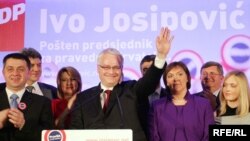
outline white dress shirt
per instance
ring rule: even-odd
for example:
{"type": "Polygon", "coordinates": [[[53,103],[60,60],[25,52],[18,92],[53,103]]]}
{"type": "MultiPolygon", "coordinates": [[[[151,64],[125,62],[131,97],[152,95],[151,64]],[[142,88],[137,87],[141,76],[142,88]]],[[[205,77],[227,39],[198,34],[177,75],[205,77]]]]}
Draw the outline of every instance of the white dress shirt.
{"type": "Polygon", "coordinates": [[[6,87],[6,89],[5,87],[7,94],[9,103],[10,105],[11,99],[12,98],[10,98],[12,94],[14,94],[18,95],[19,98],[17,100],[18,103],[20,103],[22,97],[25,91],[25,88],[22,89],[22,90],[15,92],[14,92],[6,87]]]}
{"type": "MultiPolygon", "coordinates": [[[[32,85],[34,88],[32,92],[33,93],[43,96],[43,94],[38,84],[38,82],[33,83],[32,85]]],[[[28,86],[27,83],[26,86],[28,86]]]]}

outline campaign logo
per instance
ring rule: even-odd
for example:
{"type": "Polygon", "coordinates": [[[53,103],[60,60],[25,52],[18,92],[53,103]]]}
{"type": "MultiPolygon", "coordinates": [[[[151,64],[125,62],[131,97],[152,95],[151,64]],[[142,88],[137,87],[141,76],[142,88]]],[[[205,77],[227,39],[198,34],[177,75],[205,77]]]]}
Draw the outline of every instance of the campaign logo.
{"type": "Polygon", "coordinates": [[[18,51],[22,49],[24,45],[24,36],[25,18],[25,0],[18,0],[14,1],[6,0],[1,0],[0,5],[0,51],[18,51]]]}
{"type": "Polygon", "coordinates": [[[58,66],[53,62],[49,63],[44,62],[42,66],[43,73],[42,74],[41,79],[52,79],[56,77],[57,75],[58,70],[58,66]]]}
{"type": "Polygon", "coordinates": [[[44,135],[44,141],[66,141],[66,135],[64,131],[62,130],[47,130],[44,135]]]}
{"type": "Polygon", "coordinates": [[[199,71],[201,67],[203,64],[203,60],[199,54],[194,51],[190,50],[184,50],[177,52],[171,60],[171,62],[178,61],[180,61],[184,63],[188,68],[190,72],[191,78],[194,79],[198,78],[199,74],[199,71]]]}
{"type": "Polygon", "coordinates": [[[227,39],[223,44],[221,50],[221,54],[223,62],[223,66],[224,65],[226,69],[234,69],[245,70],[249,68],[250,68],[250,37],[245,35],[236,35],[227,39]]]}
{"type": "Polygon", "coordinates": [[[53,85],[55,85],[57,84],[54,84],[57,76],[58,70],[58,66],[53,63],[54,62],[49,63],[43,62],[42,67],[42,73],[40,79],[40,81],[46,82],[53,85]]]}
{"type": "Polygon", "coordinates": [[[21,101],[18,105],[18,108],[22,110],[25,110],[27,107],[26,103],[22,102],[21,101]]]}
{"type": "Polygon", "coordinates": [[[126,67],[128,68],[123,68],[123,76],[124,74],[123,79],[124,81],[129,80],[138,80],[141,76],[137,71],[132,68],[130,68],[126,67]]]}

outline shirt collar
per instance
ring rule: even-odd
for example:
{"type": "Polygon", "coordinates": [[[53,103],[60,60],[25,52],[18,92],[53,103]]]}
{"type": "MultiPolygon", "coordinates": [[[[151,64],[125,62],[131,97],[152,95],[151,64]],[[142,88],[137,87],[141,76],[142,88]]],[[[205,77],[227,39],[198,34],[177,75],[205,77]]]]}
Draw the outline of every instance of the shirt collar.
{"type": "Polygon", "coordinates": [[[6,87],[6,92],[9,99],[12,94],[17,94],[19,98],[18,101],[20,101],[26,89],[24,88],[16,92],[14,92],[6,87]]]}
{"type": "Polygon", "coordinates": [[[161,92],[161,87],[156,87],[158,88],[154,91],[158,93],[157,94],[161,95],[160,94],[161,92]]]}
{"type": "MultiPolygon", "coordinates": [[[[36,82],[34,82],[31,86],[35,87],[34,88],[34,90],[37,90],[39,87],[37,80],[36,82]]],[[[26,84],[25,87],[29,86],[30,85],[26,84]]]]}
{"type": "Polygon", "coordinates": [[[109,87],[109,88],[105,86],[101,83],[101,89],[105,90],[103,91],[108,90],[113,90],[113,87],[109,87]]]}
{"type": "Polygon", "coordinates": [[[220,89],[216,90],[213,94],[217,97],[220,91],[220,89]]]}

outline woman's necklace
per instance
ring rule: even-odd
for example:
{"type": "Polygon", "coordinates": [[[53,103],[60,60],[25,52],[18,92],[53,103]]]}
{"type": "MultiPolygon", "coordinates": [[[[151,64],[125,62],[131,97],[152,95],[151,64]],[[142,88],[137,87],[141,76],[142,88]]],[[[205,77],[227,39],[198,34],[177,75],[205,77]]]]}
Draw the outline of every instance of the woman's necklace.
{"type": "Polygon", "coordinates": [[[176,105],[184,105],[188,102],[187,101],[186,99],[175,99],[173,98],[172,100],[175,106],[176,105]]]}

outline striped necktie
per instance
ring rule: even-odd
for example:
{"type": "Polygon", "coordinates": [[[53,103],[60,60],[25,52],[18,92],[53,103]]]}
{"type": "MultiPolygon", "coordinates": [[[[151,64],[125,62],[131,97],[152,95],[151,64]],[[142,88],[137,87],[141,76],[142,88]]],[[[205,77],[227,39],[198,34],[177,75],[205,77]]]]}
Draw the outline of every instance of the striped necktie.
{"type": "Polygon", "coordinates": [[[32,93],[34,89],[34,86],[27,86],[26,88],[28,92],[32,93]]]}
{"type": "Polygon", "coordinates": [[[19,98],[18,95],[14,94],[13,94],[10,96],[11,102],[10,104],[11,108],[17,108],[18,106],[17,98],[18,99],[19,98]]]}

